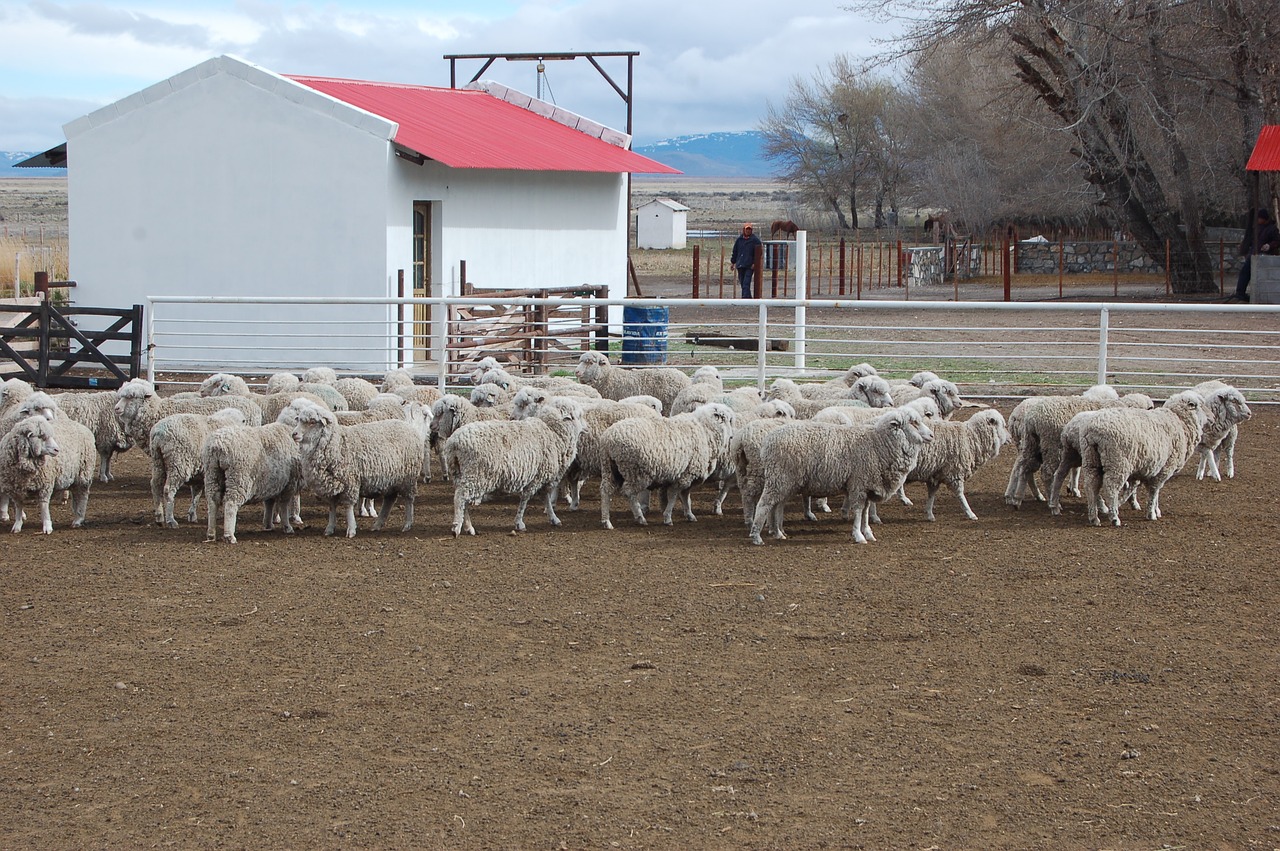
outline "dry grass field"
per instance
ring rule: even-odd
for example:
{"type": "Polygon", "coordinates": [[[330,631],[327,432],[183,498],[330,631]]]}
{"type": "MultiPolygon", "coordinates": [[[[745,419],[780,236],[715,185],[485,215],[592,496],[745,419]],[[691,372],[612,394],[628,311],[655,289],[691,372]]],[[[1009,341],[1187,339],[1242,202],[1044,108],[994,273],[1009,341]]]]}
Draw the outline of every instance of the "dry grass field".
{"type": "Polygon", "coordinates": [[[23,295],[31,295],[34,270],[48,271],[51,280],[66,280],[68,276],[68,216],[66,178],[0,178],[0,297],[14,296],[15,279],[20,282],[23,295]]]}

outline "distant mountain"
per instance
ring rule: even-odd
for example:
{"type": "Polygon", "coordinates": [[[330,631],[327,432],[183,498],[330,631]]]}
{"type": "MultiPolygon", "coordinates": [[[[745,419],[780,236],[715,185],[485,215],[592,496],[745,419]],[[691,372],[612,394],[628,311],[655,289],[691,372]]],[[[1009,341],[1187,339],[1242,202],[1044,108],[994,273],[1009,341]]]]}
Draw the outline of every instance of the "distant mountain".
{"type": "Polygon", "coordinates": [[[22,161],[40,152],[0,152],[0,177],[64,177],[67,173],[66,168],[17,168],[13,167],[15,163],[22,161]]]}
{"type": "Polygon", "coordinates": [[[681,136],[634,148],[636,152],[683,171],[686,175],[700,177],[769,177],[772,173],[770,164],[762,157],[762,135],[757,131],[719,132],[705,134],[681,136]]]}

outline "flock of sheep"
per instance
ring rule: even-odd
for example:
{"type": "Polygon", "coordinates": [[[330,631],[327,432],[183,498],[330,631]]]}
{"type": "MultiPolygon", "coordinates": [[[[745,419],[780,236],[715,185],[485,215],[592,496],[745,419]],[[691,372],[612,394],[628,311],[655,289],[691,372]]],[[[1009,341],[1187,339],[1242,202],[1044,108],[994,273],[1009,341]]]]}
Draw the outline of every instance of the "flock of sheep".
{"type": "Polygon", "coordinates": [[[1158,519],[1163,484],[1198,454],[1197,478],[1233,476],[1238,425],[1251,415],[1240,391],[1216,380],[1174,394],[1159,408],[1144,394],[1121,396],[1104,384],[1076,396],[1031,397],[1018,404],[1007,421],[994,408],[962,400],[954,382],[924,371],[907,380],[887,380],[862,363],[830,381],[800,384],[780,377],[763,394],[754,387],[727,388],[713,366],[689,375],[675,368],[619,368],[599,352],[585,352],[573,377],[529,377],[509,373],[490,357],[475,365],[469,397],[418,385],[405,370],[390,370],[380,386],[324,368],[273,375],[259,394],[237,375],[210,375],[196,391],[161,398],[149,382],[135,378],[116,391],[49,394],[11,378],[0,389],[0,518],[21,532],[27,504],[39,505],[42,532],[51,533],[50,503],[56,493],[69,494],[73,528],[84,524],[92,480],[110,481],[112,456],[136,446],[151,457],[151,492],[156,523],[176,528],[175,500],[185,487],[191,494],[186,520],[195,523],[201,494],[207,509],[207,539],[235,542],[238,511],[251,501],[263,504],[262,527],[293,533],[301,523],[301,497],[309,493],[329,509],[325,535],[335,534],[341,509],[347,538],[357,535],[357,516],[376,516],[372,529],[382,529],[397,501],[404,503],[404,531],[413,527],[417,485],[431,478],[433,455],[455,490],[451,533],[475,534],[471,509],[497,493],[519,496],[514,527],[524,531],[527,504],[541,493],[549,522],[560,525],[555,506],[561,494],[576,511],[585,482],[599,479],[601,524],[611,530],[613,496],[624,496],[636,524],[645,524],[651,497],[660,499],[663,523],[670,525],[676,510],[693,521],[691,491],[700,484],[713,491],[716,515],[736,484],[751,541],[760,545],[764,533],[784,539],[784,508],[798,496],[811,520],[837,495],[856,542],[873,542],[878,503],[894,497],[911,506],[904,486],[917,481],[926,484],[925,518],[933,521],[937,491],[946,484],[969,519],[977,519],[965,496],[965,481],[1011,442],[1018,447],[1004,498],[1014,507],[1031,496],[1059,514],[1062,487],[1085,499],[1088,523],[1120,525],[1120,505],[1138,506],[1138,484],[1147,490],[1146,518],[1158,519]]]}

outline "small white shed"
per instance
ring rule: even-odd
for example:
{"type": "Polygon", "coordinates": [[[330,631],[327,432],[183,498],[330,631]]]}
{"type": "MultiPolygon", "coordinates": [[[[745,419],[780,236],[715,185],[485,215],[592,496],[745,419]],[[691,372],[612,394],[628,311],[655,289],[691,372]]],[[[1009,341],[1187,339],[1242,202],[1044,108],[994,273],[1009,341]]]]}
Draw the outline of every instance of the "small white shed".
{"type": "Polygon", "coordinates": [[[643,249],[682,249],[686,247],[687,215],[690,208],[668,198],[660,198],[649,201],[637,209],[637,247],[643,249]]]}

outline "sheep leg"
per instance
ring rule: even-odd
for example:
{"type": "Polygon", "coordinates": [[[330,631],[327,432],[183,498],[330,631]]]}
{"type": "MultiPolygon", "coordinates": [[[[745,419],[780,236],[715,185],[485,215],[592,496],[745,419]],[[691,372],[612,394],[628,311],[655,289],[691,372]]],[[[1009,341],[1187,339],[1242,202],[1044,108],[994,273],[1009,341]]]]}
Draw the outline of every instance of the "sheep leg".
{"type": "Polygon", "coordinates": [[[719,480],[717,494],[713,502],[713,514],[719,516],[723,514],[722,508],[730,489],[731,485],[729,480],[727,478],[719,480]]]}
{"type": "Polygon", "coordinates": [[[977,520],[978,518],[969,505],[965,491],[965,483],[963,479],[959,479],[949,484],[955,494],[961,505],[967,518],[971,520],[977,520]]]}
{"type": "Polygon", "coordinates": [[[411,531],[414,520],[414,516],[416,499],[416,494],[412,488],[408,492],[403,495],[405,506],[405,521],[400,531],[407,532],[411,531]]]}
{"type": "Polygon", "coordinates": [[[612,496],[615,488],[610,469],[607,464],[602,471],[600,490],[601,494],[600,499],[601,520],[604,528],[608,530],[614,529],[610,516],[612,496]]]}
{"type": "Polygon", "coordinates": [[[1149,501],[1146,516],[1148,520],[1156,520],[1163,516],[1159,506],[1159,498],[1163,485],[1166,480],[1161,480],[1148,485],[1149,501]]]}
{"type": "Polygon", "coordinates": [[[264,499],[263,504],[263,508],[262,527],[264,531],[273,531],[277,517],[276,503],[276,499],[264,499]]]}
{"type": "MultiPolygon", "coordinates": [[[[382,502],[372,527],[372,531],[380,531],[384,526],[390,514],[395,501],[395,491],[388,491],[382,495],[382,502]]],[[[363,509],[364,502],[372,502],[373,498],[366,498],[361,500],[362,507],[361,516],[365,516],[363,509]]]]}
{"type": "Polygon", "coordinates": [[[895,492],[903,506],[913,506],[914,504],[910,498],[909,499],[905,493],[905,483],[895,492]]]}
{"type": "MultiPolygon", "coordinates": [[[[933,509],[940,487],[940,483],[934,482],[927,482],[927,496],[924,511],[925,519],[930,522],[934,521],[935,517],[933,509]]],[[[969,509],[966,503],[965,508],[969,509]]]]}
{"type": "Polygon", "coordinates": [[[346,503],[346,537],[350,539],[355,537],[357,533],[356,512],[356,501],[358,501],[358,495],[355,499],[346,503]]]}
{"type": "Polygon", "coordinates": [[[756,545],[762,545],[761,530],[765,527],[767,519],[772,511],[772,507],[769,503],[765,502],[763,494],[758,502],[757,500],[756,508],[751,523],[749,536],[752,543],[756,545]]]}
{"type": "Polygon", "coordinates": [[[815,500],[814,505],[816,509],[821,511],[824,513],[831,513],[831,509],[829,503],[828,497],[823,497],[815,500]]]}
{"type": "Polygon", "coordinates": [[[564,490],[568,506],[571,511],[576,511],[580,509],[581,489],[585,481],[585,477],[573,476],[569,476],[564,479],[565,485],[564,490]]]}
{"type": "Polygon", "coordinates": [[[11,530],[12,533],[20,533],[23,527],[23,523],[25,519],[25,512],[23,506],[23,502],[20,496],[14,496],[12,500],[13,506],[13,524],[11,530]]]}
{"type": "MultiPolygon", "coordinates": [[[[360,509],[359,513],[361,517],[373,517],[378,515],[374,508],[374,499],[371,497],[363,497],[360,501],[360,509]]],[[[375,526],[375,529],[381,527],[375,526]]]]}
{"type": "Polygon", "coordinates": [[[1068,487],[1070,494],[1074,497],[1078,498],[1081,496],[1080,485],[1080,470],[1078,466],[1074,468],[1068,487]]]}
{"type": "Polygon", "coordinates": [[[558,497],[558,488],[551,488],[546,491],[545,497],[546,503],[546,511],[549,520],[554,527],[560,527],[562,524],[554,509],[555,503],[558,497]]]}
{"type": "Polygon", "coordinates": [[[882,522],[878,514],[878,503],[869,499],[866,506],[867,525],[868,533],[870,528],[869,524],[881,524],[882,522]]]}
{"type": "Polygon", "coordinates": [[[812,509],[813,503],[813,497],[807,496],[803,498],[804,510],[804,518],[807,520],[816,522],[817,518],[816,515],[812,509]]]}
{"type": "Polygon", "coordinates": [[[453,537],[457,538],[464,529],[471,535],[476,534],[467,517],[468,496],[461,487],[455,484],[454,505],[454,512],[451,530],[453,537]]]}
{"type": "MultiPolygon", "coordinates": [[[[1234,478],[1234,451],[1238,436],[1238,426],[1233,425],[1224,438],[1219,447],[1224,456],[1225,464],[1225,471],[1227,478],[1234,478]]],[[[1215,467],[1217,466],[1217,454],[1218,450],[1214,450],[1213,454],[1215,467]]]]}
{"type": "Polygon", "coordinates": [[[1221,481],[1221,472],[1217,461],[1215,449],[1206,449],[1202,455],[1202,461],[1207,462],[1206,466],[1210,475],[1214,481],[1221,481]]]}
{"type": "Polygon", "coordinates": [[[672,486],[666,489],[663,513],[663,524],[667,526],[673,525],[673,516],[674,508],[677,502],[681,497],[681,492],[679,488],[672,486]]]}
{"type": "Polygon", "coordinates": [[[165,507],[165,499],[167,488],[167,480],[163,460],[156,454],[152,457],[150,485],[153,502],[153,516],[157,525],[167,525],[167,513],[165,507]]]}
{"type": "Polygon", "coordinates": [[[328,522],[324,532],[324,536],[331,536],[336,532],[337,516],[337,496],[329,498],[329,509],[328,522]]]}
{"type": "Polygon", "coordinates": [[[0,496],[0,521],[4,521],[6,522],[10,520],[10,515],[9,506],[10,500],[9,495],[5,494],[0,496]]]}
{"type": "Polygon", "coordinates": [[[86,482],[82,484],[73,485],[71,489],[72,505],[72,518],[71,528],[79,528],[83,526],[86,518],[90,483],[86,482]]]}
{"type": "Polygon", "coordinates": [[[228,494],[223,498],[223,540],[232,544],[238,543],[235,534],[239,508],[241,504],[237,499],[228,494]]]}
{"type": "Polygon", "coordinates": [[[300,493],[295,492],[290,497],[288,501],[288,512],[289,516],[286,520],[286,533],[293,533],[293,527],[302,528],[306,528],[300,515],[300,510],[301,498],[300,493]]]}
{"type": "Polygon", "coordinates": [[[1120,527],[1121,523],[1119,516],[1119,509],[1121,501],[1120,494],[1127,484],[1127,479],[1121,482],[1112,471],[1104,471],[1102,477],[1102,483],[1099,497],[1110,507],[1108,514],[1112,526],[1120,527]]]}
{"type": "Polygon", "coordinates": [[[112,455],[111,450],[103,451],[99,450],[99,480],[104,483],[112,481],[113,477],[110,471],[110,466],[112,455]]]}
{"type": "Polygon", "coordinates": [[[210,481],[206,480],[205,494],[207,519],[206,542],[215,542],[217,538],[216,521],[219,511],[220,490],[210,481]]]}
{"type": "Polygon", "coordinates": [[[738,485],[741,497],[744,521],[749,527],[752,522],[762,489],[760,480],[754,476],[743,476],[738,479],[738,485]]]}
{"type": "Polygon", "coordinates": [[[522,532],[527,530],[524,521],[524,517],[531,494],[525,492],[521,492],[515,517],[514,527],[516,531],[522,532]]]}
{"type": "Polygon", "coordinates": [[[687,520],[696,523],[697,519],[692,510],[691,503],[691,494],[692,484],[681,492],[681,498],[684,508],[684,515],[687,520]]]}
{"type": "Polygon", "coordinates": [[[40,508],[41,532],[46,535],[51,534],[53,528],[51,518],[50,504],[53,494],[52,490],[46,491],[43,490],[38,493],[37,498],[40,508]]]}
{"type": "Polygon", "coordinates": [[[857,543],[866,543],[873,539],[870,535],[869,524],[866,520],[866,509],[868,503],[865,496],[855,498],[852,494],[848,497],[851,503],[853,520],[852,529],[852,536],[857,543]]]}
{"type": "Polygon", "coordinates": [[[636,489],[630,482],[624,482],[621,491],[624,496],[628,498],[633,517],[639,525],[647,525],[645,514],[646,505],[649,493],[647,488],[636,489]]]}
{"type": "MultiPolygon", "coordinates": [[[[197,505],[203,491],[203,487],[199,478],[198,478],[189,483],[191,498],[188,509],[187,518],[189,523],[195,523],[197,519],[197,505]]],[[[173,503],[171,500],[167,507],[168,513],[166,519],[166,523],[171,520],[173,528],[178,526],[173,514],[173,503]]]]}

